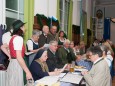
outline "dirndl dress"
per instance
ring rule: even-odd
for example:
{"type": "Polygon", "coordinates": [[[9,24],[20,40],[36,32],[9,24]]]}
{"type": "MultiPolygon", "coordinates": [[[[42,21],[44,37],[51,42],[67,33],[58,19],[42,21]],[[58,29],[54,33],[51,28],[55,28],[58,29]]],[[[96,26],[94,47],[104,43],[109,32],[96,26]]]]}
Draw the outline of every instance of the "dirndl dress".
{"type": "Polygon", "coordinates": [[[23,75],[23,70],[17,60],[18,59],[11,59],[9,65],[7,69],[6,76],[6,86],[24,86],[23,75]]]}
{"type": "MultiPolygon", "coordinates": [[[[13,36],[11,39],[9,44],[10,54],[12,58],[13,59],[10,59],[9,65],[7,69],[6,76],[6,86],[24,86],[23,74],[23,70],[18,61],[16,58],[16,50],[14,50],[14,49],[13,45],[14,47],[13,40],[16,36],[13,36]]],[[[23,43],[22,50],[22,57],[24,57],[25,48],[23,43]]]]}

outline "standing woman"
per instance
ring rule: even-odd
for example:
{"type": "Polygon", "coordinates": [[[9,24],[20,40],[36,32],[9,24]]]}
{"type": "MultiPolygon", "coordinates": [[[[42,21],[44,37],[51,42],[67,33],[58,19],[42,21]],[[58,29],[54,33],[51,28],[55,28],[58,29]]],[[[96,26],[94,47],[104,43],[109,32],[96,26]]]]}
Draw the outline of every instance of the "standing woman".
{"type": "Polygon", "coordinates": [[[26,75],[26,79],[29,80],[27,79],[32,79],[32,76],[28,68],[27,67],[23,58],[24,58],[25,49],[23,41],[23,35],[25,31],[24,23],[20,20],[16,20],[12,25],[14,30],[13,29],[12,37],[9,44],[9,48],[11,57],[9,65],[7,71],[7,75],[6,86],[24,86],[23,75],[23,70],[25,71],[26,75]]]}
{"type": "Polygon", "coordinates": [[[58,46],[59,45],[63,45],[63,44],[66,39],[64,31],[60,31],[59,34],[58,46]]]}

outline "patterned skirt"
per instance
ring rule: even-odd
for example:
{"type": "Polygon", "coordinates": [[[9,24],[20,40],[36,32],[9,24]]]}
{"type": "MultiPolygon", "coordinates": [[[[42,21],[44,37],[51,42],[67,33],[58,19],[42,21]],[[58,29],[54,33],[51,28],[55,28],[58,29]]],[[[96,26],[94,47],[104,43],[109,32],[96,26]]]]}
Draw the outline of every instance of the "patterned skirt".
{"type": "Polygon", "coordinates": [[[23,75],[23,71],[20,65],[17,60],[18,59],[11,59],[9,65],[7,69],[6,76],[6,86],[24,86],[23,75]]]}

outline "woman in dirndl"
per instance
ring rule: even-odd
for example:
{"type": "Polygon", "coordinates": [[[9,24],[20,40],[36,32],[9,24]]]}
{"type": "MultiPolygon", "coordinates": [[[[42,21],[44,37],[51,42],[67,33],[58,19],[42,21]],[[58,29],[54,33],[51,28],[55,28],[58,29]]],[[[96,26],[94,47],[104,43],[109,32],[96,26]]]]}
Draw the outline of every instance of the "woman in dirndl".
{"type": "Polygon", "coordinates": [[[26,78],[27,80],[29,79],[33,79],[31,74],[25,63],[24,59],[23,59],[24,57],[25,49],[23,41],[23,35],[25,31],[24,23],[20,20],[16,20],[12,25],[14,30],[13,29],[12,37],[9,44],[9,48],[11,57],[9,65],[7,69],[6,78],[6,86],[24,86],[23,75],[23,70],[24,70],[26,74],[26,78]]]}

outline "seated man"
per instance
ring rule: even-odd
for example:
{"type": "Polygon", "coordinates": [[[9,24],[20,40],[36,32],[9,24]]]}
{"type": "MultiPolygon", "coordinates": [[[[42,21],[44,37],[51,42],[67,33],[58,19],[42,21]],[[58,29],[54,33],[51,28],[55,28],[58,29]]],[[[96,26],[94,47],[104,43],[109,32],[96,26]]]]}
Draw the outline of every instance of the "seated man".
{"type": "Polygon", "coordinates": [[[89,70],[92,68],[93,63],[90,61],[86,59],[82,59],[82,56],[81,55],[77,55],[77,58],[75,62],[76,65],[85,67],[88,71],[89,70]]]}
{"type": "Polygon", "coordinates": [[[57,50],[58,42],[56,41],[50,41],[49,45],[49,49],[47,50],[48,58],[46,62],[48,66],[49,70],[50,71],[54,71],[56,67],[57,68],[60,68],[59,59],[56,52],[57,50]]]}
{"type": "Polygon", "coordinates": [[[70,63],[76,58],[72,56],[75,56],[73,54],[75,53],[70,51],[72,50],[69,49],[70,42],[67,38],[64,42],[62,47],[58,49],[57,53],[59,54],[57,54],[59,58],[59,61],[62,66],[62,68],[65,64],[70,63]]]}
{"type": "Polygon", "coordinates": [[[93,65],[90,71],[89,72],[87,71],[83,71],[82,74],[83,75],[86,82],[87,86],[111,86],[111,80],[110,71],[107,63],[102,57],[101,59],[102,55],[102,49],[101,51],[100,47],[96,46],[92,47],[91,47],[88,49],[89,55],[90,60],[93,62],[93,65]]]}

